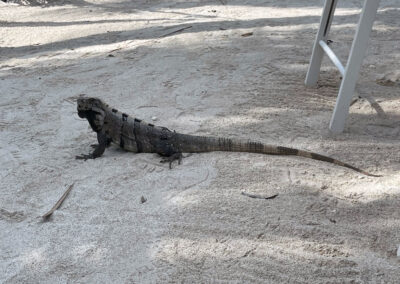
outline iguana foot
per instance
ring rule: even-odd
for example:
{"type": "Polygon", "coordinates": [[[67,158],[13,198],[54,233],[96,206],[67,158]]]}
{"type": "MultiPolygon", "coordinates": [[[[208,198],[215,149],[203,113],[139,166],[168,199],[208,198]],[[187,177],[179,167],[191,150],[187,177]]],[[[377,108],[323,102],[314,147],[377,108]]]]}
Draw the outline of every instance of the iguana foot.
{"type": "Polygon", "coordinates": [[[178,160],[178,164],[180,165],[182,161],[183,156],[182,153],[175,153],[170,156],[166,157],[162,157],[164,158],[159,162],[162,163],[169,163],[169,168],[172,169],[172,163],[176,160],[178,160]]]}
{"type": "Polygon", "coordinates": [[[76,159],[83,160],[85,161],[89,159],[95,159],[94,155],[92,154],[87,154],[89,155],[83,154],[79,156],[76,156],[76,159]]]}
{"type": "Polygon", "coordinates": [[[80,159],[85,161],[89,159],[95,159],[99,157],[104,153],[106,146],[106,141],[104,136],[100,133],[98,133],[98,138],[99,144],[92,144],[91,147],[95,149],[94,150],[93,153],[85,154],[79,155],[81,156],[76,156],[76,159],[80,159]]]}

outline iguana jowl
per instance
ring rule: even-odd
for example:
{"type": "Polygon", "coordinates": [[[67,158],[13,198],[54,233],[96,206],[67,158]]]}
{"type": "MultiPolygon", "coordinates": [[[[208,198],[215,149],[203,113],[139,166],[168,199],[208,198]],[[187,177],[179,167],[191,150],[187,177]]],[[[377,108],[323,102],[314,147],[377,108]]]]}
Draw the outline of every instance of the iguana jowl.
{"type": "Polygon", "coordinates": [[[377,176],[348,164],[332,158],[312,152],[279,146],[269,145],[261,143],[249,141],[243,141],[226,138],[210,137],[189,135],[173,132],[164,127],[156,126],[131,117],[112,108],[97,98],[79,98],[77,101],[77,108],[79,117],[87,119],[92,129],[97,133],[98,145],[96,143],[93,153],[86,155],[77,156],[76,159],[94,159],[100,157],[111,143],[115,143],[125,150],[137,153],[157,153],[165,158],[165,161],[170,161],[170,167],[173,160],[177,160],[181,161],[182,153],[196,153],[218,151],[243,152],[267,154],[272,155],[291,155],[304,157],[331,163],[348,168],[369,176],[377,176]]]}

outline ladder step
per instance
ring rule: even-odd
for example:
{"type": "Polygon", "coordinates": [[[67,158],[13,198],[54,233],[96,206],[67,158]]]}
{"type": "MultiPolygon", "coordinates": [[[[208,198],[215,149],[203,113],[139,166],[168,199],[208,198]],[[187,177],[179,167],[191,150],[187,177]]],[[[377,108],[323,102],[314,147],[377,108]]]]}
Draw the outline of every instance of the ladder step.
{"type": "Polygon", "coordinates": [[[344,78],[346,69],[345,68],[339,59],[333,51],[328,45],[325,41],[321,40],[320,39],[319,44],[324,51],[331,60],[335,66],[339,69],[339,71],[344,78]]]}

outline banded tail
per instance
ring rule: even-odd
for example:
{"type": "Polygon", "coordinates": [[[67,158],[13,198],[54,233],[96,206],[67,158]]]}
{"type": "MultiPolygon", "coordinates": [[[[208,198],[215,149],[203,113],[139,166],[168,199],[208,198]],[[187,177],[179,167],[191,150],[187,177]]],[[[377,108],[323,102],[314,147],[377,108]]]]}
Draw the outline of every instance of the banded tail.
{"type": "Polygon", "coordinates": [[[290,155],[303,157],[334,164],[351,169],[362,174],[373,177],[381,177],[381,175],[375,175],[360,169],[349,164],[333,158],[315,153],[307,151],[279,146],[269,145],[257,142],[236,140],[227,138],[223,138],[202,136],[196,136],[181,134],[177,134],[177,139],[179,142],[179,148],[181,152],[194,153],[219,151],[236,152],[240,152],[257,153],[271,155],[290,155]]]}

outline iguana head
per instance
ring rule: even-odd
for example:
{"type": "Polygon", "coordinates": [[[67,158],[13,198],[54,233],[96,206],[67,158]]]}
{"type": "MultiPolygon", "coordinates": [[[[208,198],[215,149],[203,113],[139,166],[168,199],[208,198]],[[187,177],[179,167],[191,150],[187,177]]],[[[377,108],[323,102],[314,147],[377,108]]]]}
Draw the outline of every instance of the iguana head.
{"type": "Polygon", "coordinates": [[[99,110],[104,111],[104,106],[106,106],[100,99],[96,98],[95,98],[82,97],[77,99],[77,108],[78,114],[81,118],[85,118],[87,113],[88,112],[92,111],[93,112],[98,112],[99,110]]]}
{"type": "Polygon", "coordinates": [[[89,123],[93,130],[97,132],[101,130],[103,126],[104,122],[105,112],[107,105],[97,98],[92,98],[82,97],[77,99],[77,109],[79,117],[87,119],[89,123]]]}

